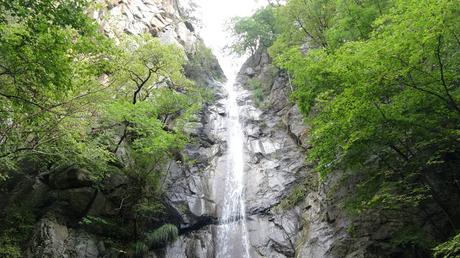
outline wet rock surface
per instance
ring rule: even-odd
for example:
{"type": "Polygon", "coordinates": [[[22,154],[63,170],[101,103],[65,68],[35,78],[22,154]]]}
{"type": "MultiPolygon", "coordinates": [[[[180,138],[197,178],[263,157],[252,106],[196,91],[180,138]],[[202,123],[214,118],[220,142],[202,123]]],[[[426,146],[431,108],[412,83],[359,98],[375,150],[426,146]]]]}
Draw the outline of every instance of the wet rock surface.
{"type": "MultiPolygon", "coordinates": [[[[269,75],[260,73],[269,62],[268,55],[258,59],[267,62],[256,65],[249,62],[242,68],[235,85],[238,97],[239,113],[245,140],[245,191],[248,233],[252,257],[294,257],[297,252],[296,248],[303,223],[303,210],[299,206],[287,211],[275,211],[278,204],[291,192],[294,185],[304,179],[311,171],[305,164],[305,147],[302,141],[306,142],[305,129],[299,111],[288,100],[288,86],[282,77],[272,78],[260,78],[264,80],[270,80],[276,89],[272,89],[268,97],[276,108],[263,110],[256,107],[251,94],[245,87],[249,79],[269,75]]],[[[225,155],[227,147],[225,143],[226,132],[225,117],[225,92],[219,91],[216,103],[206,109],[203,114],[202,125],[198,125],[194,130],[200,139],[200,143],[187,148],[188,154],[197,158],[198,162],[188,169],[176,169],[171,175],[169,192],[175,208],[183,205],[185,213],[181,216],[188,222],[205,215],[217,216],[222,208],[225,173],[227,171],[225,155]]],[[[166,250],[165,257],[216,257],[207,246],[206,251],[192,254],[187,251],[188,246],[197,241],[197,234],[189,233],[179,239],[166,250]],[[211,252],[215,256],[209,256],[211,252]]],[[[215,225],[210,228],[204,228],[199,231],[215,237],[215,225]]]]}
{"type": "Polygon", "coordinates": [[[211,228],[207,227],[202,230],[195,231],[185,236],[181,236],[177,241],[167,247],[165,257],[185,258],[196,257],[210,258],[214,257],[214,246],[212,236],[213,235],[208,233],[211,232],[211,228]]]}
{"type": "Polygon", "coordinates": [[[223,122],[222,112],[221,108],[224,95],[219,93],[221,89],[221,85],[216,82],[215,86],[217,100],[215,104],[205,107],[199,115],[201,123],[193,123],[193,130],[196,134],[196,142],[188,145],[185,149],[184,154],[186,161],[171,161],[168,166],[169,172],[165,181],[166,185],[166,194],[168,203],[178,211],[182,219],[183,226],[187,227],[198,222],[202,219],[208,217],[216,217],[216,213],[215,209],[216,203],[212,196],[212,191],[210,181],[213,177],[217,167],[219,158],[221,157],[225,149],[225,141],[222,140],[222,134],[225,130],[223,122]]]}

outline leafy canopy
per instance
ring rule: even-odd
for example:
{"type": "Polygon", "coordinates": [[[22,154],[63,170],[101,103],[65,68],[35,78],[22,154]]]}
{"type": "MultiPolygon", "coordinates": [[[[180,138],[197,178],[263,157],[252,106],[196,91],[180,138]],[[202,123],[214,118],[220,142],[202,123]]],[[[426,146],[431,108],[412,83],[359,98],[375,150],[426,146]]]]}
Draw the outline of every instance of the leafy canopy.
{"type": "Polygon", "coordinates": [[[32,1],[17,0],[0,2],[0,29],[0,125],[0,175],[5,176],[9,170],[14,170],[25,159],[34,159],[48,167],[57,167],[63,164],[77,164],[95,172],[96,176],[108,171],[110,163],[136,164],[136,159],[150,158],[151,163],[156,163],[158,169],[163,161],[178,152],[188,140],[184,127],[202,105],[204,92],[185,77],[183,67],[187,61],[185,53],[176,46],[166,45],[149,35],[127,36],[118,45],[99,32],[97,24],[85,14],[90,2],[86,1],[55,0],[32,1]],[[128,151],[130,157],[121,157],[121,148],[128,151]],[[124,158],[135,159],[134,163],[130,163],[124,158]]]}
{"type": "Polygon", "coordinates": [[[230,44],[227,47],[231,52],[239,55],[243,55],[249,52],[253,54],[260,47],[268,48],[272,44],[276,37],[277,33],[277,28],[274,17],[275,8],[271,6],[267,6],[256,11],[255,14],[249,17],[236,17],[232,19],[230,29],[231,33],[234,38],[234,42],[230,44]]]}
{"type": "MultiPolygon", "coordinates": [[[[275,41],[271,40],[269,52],[275,64],[290,74],[294,88],[292,99],[297,103],[308,122],[312,125],[311,136],[312,148],[308,150],[308,159],[316,165],[316,169],[324,178],[333,173],[344,177],[343,182],[353,182],[354,192],[345,204],[350,211],[358,214],[371,211],[409,213],[415,209],[435,206],[440,210],[450,232],[458,231],[457,212],[452,202],[459,195],[458,188],[452,183],[459,179],[457,168],[460,163],[460,75],[457,70],[460,65],[460,6],[457,1],[449,0],[362,0],[288,0],[284,6],[272,7],[276,26],[275,41]]],[[[259,46],[256,39],[265,37],[263,32],[256,36],[247,36],[258,31],[247,25],[237,34],[243,50],[259,46]]],[[[396,243],[403,245],[423,244],[419,238],[407,234],[396,243]]],[[[244,21],[255,21],[255,16],[244,21]]],[[[234,28],[240,28],[236,22],[234,28]]]]}
{"type": "Polygon", "coordinates": [[[31,155],[39,156],[45,160],[60,160],[64,162],[75,162],[90,165],[98,168],[101,163],[95,160],[109,160],[109,154],[87,135],[88,126],[94,122],[94,115],[101,107],[95,99],[100,97],[101,86],[98,79],[101,74],[111,69],[111,65],[108,61],[113,49],[112,43],[97,32],[95,23],[82,12],[87,5],[85,1],[18,1],[1,1],[0,6],[0,82],[2,86],[0,92],[0,143],[0,155],[2,170],[14,168],[18,160],[31,155]]]}

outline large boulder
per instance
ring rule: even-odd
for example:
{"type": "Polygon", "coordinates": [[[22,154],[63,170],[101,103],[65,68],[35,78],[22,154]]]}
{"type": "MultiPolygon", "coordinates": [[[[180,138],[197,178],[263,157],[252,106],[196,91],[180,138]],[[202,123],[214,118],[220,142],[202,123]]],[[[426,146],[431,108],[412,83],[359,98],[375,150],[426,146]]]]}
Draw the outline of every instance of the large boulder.
{"type": "Polygon", "coordinates": [[[90,177],[90,173],[86,170],[76,167],[72,167],[67,169],[50,174],[49,179],[49,185],[56,189],[65,189],[85,187],[91,186],[93,182],[90,177]]]}
{"type": "Polygon", "coordinates": [[[69,236],[69,231],[67,227],[58,222],[56,218],[52,217],[48,218],[43,218],[37,225],[27,251],[27,257],[64,257],[66,249],[66,240],[69,236]]]}
{"type": "Polygon", "coordinates": [[[88,210],[93,201],[96,197],[97,192],[94,188],[88,187],[79,188],[63,190],[57,192],[57,197],[58,201],[63,203],[64,207],[65,207],[69,210],[66,212],[75,216],[80,216],[85,214],[88,210]]]}
{"type": "Polygon", "coordinates": [[[95,237],[83,231],[69,228],[61,221],[53,215],[48,214],[38,222],[32,236],[26,251],[26,257],[59,258],[91,258],[100,257],[105,250],[104,244],[95,237]]]}

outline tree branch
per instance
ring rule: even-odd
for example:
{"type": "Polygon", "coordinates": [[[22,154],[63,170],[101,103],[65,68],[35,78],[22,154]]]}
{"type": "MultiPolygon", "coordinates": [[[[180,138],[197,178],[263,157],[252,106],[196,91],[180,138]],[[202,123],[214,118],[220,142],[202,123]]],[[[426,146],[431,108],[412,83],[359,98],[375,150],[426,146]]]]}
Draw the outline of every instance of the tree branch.
{"type": "Polygon", "coordinates": [[[446,82],[444,69],[444,65],[442,61],[441,53],[442,41],[442,35],[438,35],[438,44],[436,50],[436,54],[440,70],[440,77],[444,91],[448,98],[450,102],[450,105],[459,113],[460,113],[460,109],[453,97],[450,93],[446,82]]]}

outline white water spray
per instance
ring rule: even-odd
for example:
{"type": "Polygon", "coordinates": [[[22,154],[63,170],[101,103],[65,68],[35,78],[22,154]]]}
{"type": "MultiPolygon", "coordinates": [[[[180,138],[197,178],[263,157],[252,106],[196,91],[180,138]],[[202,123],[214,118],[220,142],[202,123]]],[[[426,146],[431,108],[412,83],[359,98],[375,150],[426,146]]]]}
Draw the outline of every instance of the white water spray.
{"type": "Polygon", "coordinates": [[[228,258],[233,257],[250,257],[250,247],[246,222],[246,214],[244,192],[244,182],[245,178],[244,167],[245,162],[244,147],[244,136],[241,124],[239,120],[239,107],[237,101],[237,93],[234,87],[234,78],[230,78],[226,84],[225,88],[228,94],[227,99],[227,142],[228,148],[226,157],[227,161],[225,179],[225,185],[222,208],[219,220],[221,224],[217,229],[216,250],[216,257],[228,258]]]}
{"type": "Polygon", "coordinates": [[[204,25],[200,33],[208,46],[212,48],[220,63],[228,80],[225,87],[227,93],[226,104],[227,115],[224,122],[227,129],[226,133],[227,151],[223,158],[224,164],[217,169],[220,169],[218,179],[224,181],[213,184],[214,191],[218,191],[218,217],[220,224],[216,229],[215,242],[215,257],[222,258],[251,258],[251,252],[246,221],[246,212],[244,191],[245,179],[245,151],[244,146],[245,138],[240,121],[240,112],[237,99],[238,93],[235,83],[237,73],[246,57],[237,58],[226,55],[222,52],[223,47],[230,41],[226,25],[229,19],[236,16],[249,16],[259,7],[265,5],[265,1],[255,0],[196,0],[200,8],[201,13],[200,17],[204,25]]]}

